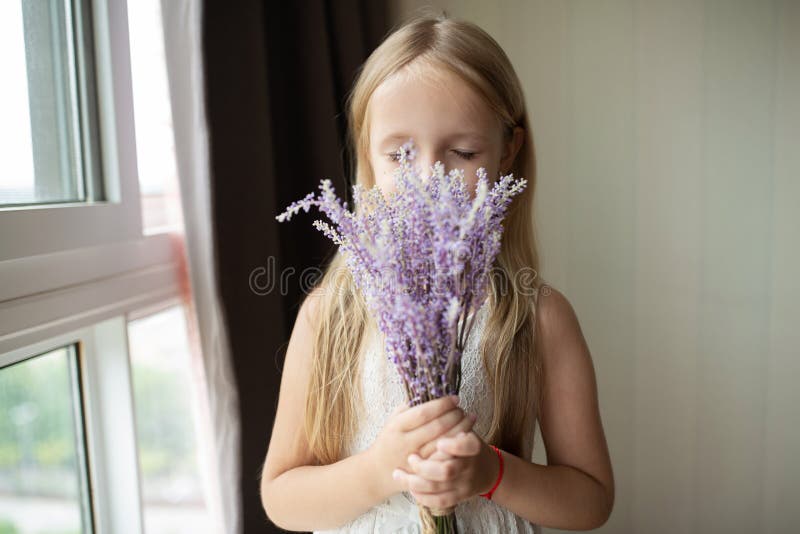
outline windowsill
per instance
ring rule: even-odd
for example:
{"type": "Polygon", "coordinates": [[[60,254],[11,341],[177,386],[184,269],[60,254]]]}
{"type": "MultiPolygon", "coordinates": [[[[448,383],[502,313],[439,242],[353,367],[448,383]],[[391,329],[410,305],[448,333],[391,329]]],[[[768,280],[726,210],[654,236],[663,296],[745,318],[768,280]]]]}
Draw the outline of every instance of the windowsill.
{"type": "Polygon", "coordinates": [[[175,256],[172,234],[163,233],[134,240],[44,254],[0,262],[0,354],[41,339],[80,327],[179,295],[178,260],[175,256]]]}

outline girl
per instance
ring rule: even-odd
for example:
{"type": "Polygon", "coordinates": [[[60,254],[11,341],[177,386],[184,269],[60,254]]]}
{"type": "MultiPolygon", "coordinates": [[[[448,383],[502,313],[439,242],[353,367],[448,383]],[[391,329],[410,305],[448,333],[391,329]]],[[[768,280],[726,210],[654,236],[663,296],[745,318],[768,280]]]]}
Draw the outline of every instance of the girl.
{"type": "Polygon", "coordinates": [[[477,168],[484,167],[491,178],[510,173],[529,180],[525,191],[514,198],[505,219],[503,240],[491,281],[489,296],[481,308],[463,355],[460,399],[442,398],[413,407],[407,406],[399,376],[382,351],[382,340],[339,254],[334,257],[319,284],[302,304],[287,350],[276,416],[261,479],[262,503],[269,518],[283,529],[322,532],[419,532],[418,504],[442,508],[455,506],[459,532],[541,532],[541,526],[572,530],[593,530],[606,522],[614,505],[614,478],[599,411],[593,362],[572,307],[564,296],[537,277],[539,265],[533,225],[535,163],[530,126],[521,85],[506,55],[495,41],[476,25],[442,16],[424,17],[411,21],[387,37],[365,62],[347,101],[356,182],[390,191],[400,145],[411,137],[417,149],[416,163],[426,170],[438,159],[448,168],[460,167],[474,192],[477,168]],[[533,463],[533,436],[537,420],[546,449],[547,465],[533,463]]]}

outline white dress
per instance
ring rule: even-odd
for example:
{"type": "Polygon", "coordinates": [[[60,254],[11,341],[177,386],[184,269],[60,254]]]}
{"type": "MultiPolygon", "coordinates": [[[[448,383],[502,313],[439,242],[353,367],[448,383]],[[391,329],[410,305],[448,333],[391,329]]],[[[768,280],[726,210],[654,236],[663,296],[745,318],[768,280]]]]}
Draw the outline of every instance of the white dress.
{"type": "MultiPolygon", "coordinates": [[[[368,408],[364,407],[358,430],[351,443],[347,444],[345,450],[348,455],[365,450],[373,443],[389,415],[397,405],[406,401],[404,388],[399,374],[383,350],[383,335],[377,332],[365,345],[361,370],[363,398],[369,399],[368,408]]],[[[477,312],[477,317],[466,343],[462,358],[462,374],[459,406],[467,412],[477,413],[478,417],[472,429],[485,440],[493,411],[493,399],[479,352],[479,341],[485,322],[488,305],[488,298],[477,312]]],[[[404,491],[392,496],[338,529],[314,531],[314,534],[340,534],[344,533],[417,534],[421,532],[418,507],[411,493],[404,491]]],[[[477,495],[456,505],[457,528],[460,534],[482,533],[541,534],[541,527],[526,520],[490,500],[477,495]]],[[[533,424],[524,449],[526,458],[532,461],[532,448],[535,428],[533,424]]]]}

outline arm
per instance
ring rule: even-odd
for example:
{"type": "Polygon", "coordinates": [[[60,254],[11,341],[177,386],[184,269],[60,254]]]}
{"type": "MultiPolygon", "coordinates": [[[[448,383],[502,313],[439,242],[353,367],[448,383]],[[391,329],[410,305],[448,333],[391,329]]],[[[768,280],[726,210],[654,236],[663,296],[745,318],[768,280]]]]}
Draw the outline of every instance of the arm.
{"type": "Polygon", "coordinates": [[[288,345],[281,382],[276,416],[262,474],[260,490],[263,508],[271,521],[284,530],[305,531],[335,528],[348,522],[389,496],[390,492],[386,484],[375,479],[369,450],[328,465],[315,465],[304,434],[305,402],[313,347],[312,322],[320,290],[315,290],[306,299],[301,307],[288,345]]]}
{"type": "MultiPolygon", "coordinates": [[[[540,420],[540,427],[547,454],[548,465],[540,465],[504,452],[505,467],[503,479],[492,497],[497,503],[529,521],[551,528],[575,530],[589,530],[605,524],[613,507],[615,490],[611,463],[599,412],[595,374],[590,354],[573,309],[567,299],[555,289],[549,288],[551,293],[542,292],[537,327],[537,350],[543,350],[544,378],[544,398],[540,420]]],[[[496,478],[499,467],[494,451],[487,446],[481,454],[488,454],[485,465],[492,465],[492,478],[487,490],[496,478]]]]}
{"type": "Polygon", "coordinates": [[[371,476],[374,471],[368,453],[364,451],[329,465],[302,465],[286,471],[262,485],[262,502],[269,518],[280,528],[293,531],[312,531],[338,528],[362,514],[386,498],[371,476]]]}

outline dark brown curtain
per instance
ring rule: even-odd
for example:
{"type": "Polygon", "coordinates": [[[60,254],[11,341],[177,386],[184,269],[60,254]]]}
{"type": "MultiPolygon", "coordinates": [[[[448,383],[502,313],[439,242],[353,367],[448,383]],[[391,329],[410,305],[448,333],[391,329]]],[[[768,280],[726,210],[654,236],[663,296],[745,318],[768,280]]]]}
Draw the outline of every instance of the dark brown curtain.
{"type": "Polygon", "coordinates": [[[214,224],[219,282],[230,340],[240,405],[243,527],[245,533],[280,532],[266,517],[259,498],[259,479],[273,424],[285,350],[300,302],[317,271],[332,254],[332,244],[310,224],[319,215],[315,210],[279,224],[274,217],[291,202],[316,189],[321,178],[331,178],[341,196],[348,198],[346,177],[350,172],[345,146],[346,125],[344,103],[358,68],[389,31],[384,2],[364,0],[281,2],[205,0],[203,11],[203,47],[211,164],[214,224]]]}

